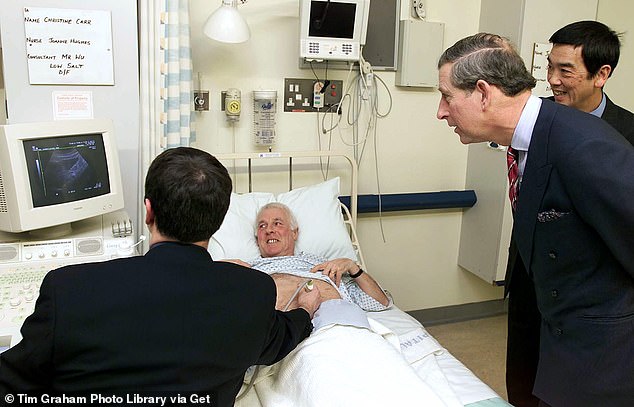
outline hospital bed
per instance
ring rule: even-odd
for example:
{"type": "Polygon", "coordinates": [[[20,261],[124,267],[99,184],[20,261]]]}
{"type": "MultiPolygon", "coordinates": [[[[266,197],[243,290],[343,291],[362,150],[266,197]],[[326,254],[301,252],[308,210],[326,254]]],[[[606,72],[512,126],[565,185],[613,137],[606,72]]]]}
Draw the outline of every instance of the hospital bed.
{"type": "MultiPolygon", "coordinates": [[[[385,405],[394,406],[438,405],[480,407],[509,406],[506,402],[436,341],[416,319],[393,305],[387,310],[367,313],[372,330],[335,326],[314,332],[283,360],[271,367],[262,367],[253,378],[253,370],[248,372],[236,406],[249,407],[385,405]]],[[[238,258],[248,262],[258,257],[259,253],[254,236],[255,217],[259,208],[267,202],[278,201],[287,204],[296,216],[300,230],[296,250],[332,258],[348,257],[356,260],[366,270],[362,251],[356,234],[357,168],[355,161],[344,153],[329,151],[215,154],[227,167],[235,182],[229,210],[221,227],[210,240],[209,250],[214,260],[238,258]],[[343,205],[339,199],[345,192],[350,208],[343,205]]]]}

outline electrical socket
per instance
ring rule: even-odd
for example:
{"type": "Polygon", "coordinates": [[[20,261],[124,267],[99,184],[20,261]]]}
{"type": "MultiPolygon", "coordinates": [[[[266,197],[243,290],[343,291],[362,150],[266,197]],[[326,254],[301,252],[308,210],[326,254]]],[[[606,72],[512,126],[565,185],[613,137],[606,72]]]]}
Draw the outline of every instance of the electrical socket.
{"type": "Polygon", "coordinates": [[[337,110],[333,107],[341,102],[343,91],[343,81],[339,80],[311,79],[289,78],[284,78],[284,112],[317,112],[317,111],[334,113],[337,110]],[[319,88],[320,94],[316,95],[315,85],[320,82],[324,88],[319,88]]]}

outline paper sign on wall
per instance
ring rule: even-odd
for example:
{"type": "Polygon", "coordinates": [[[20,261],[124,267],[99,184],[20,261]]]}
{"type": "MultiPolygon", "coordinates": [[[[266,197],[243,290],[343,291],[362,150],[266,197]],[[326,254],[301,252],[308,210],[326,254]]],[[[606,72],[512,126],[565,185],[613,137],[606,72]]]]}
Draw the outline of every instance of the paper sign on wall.
{"type": "Polygon", "coordinates": [[[536,85],[532,91],[532,95],[543,97],[551,96],[552,92],[549,84],[547,80],[548,66],[548,56],[553,45],[549,43],[534,43],[532,60],[531,73],[536,80],[536,85]]]}
{"type": "Polygon", "coordinates": [[[82,92],[72,92],[65,91],[61,92],[52,92],[54,113],[54,120],[69,119],[93,119],[93,107],[92,92],[88,91],[82,92]]]}
{"type": "Polygon", "coordinates": [[[61,9],[24,7],[25,41],[30,84],[106,85],[114,85],[112,38],[111,16],[110,11],[61,9]]]}

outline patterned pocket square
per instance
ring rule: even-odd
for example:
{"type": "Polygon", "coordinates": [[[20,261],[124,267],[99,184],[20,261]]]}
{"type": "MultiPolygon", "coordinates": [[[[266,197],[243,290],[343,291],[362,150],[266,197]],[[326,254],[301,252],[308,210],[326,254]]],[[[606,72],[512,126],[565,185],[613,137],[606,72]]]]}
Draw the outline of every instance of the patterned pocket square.
{"type": "Polygon", "coordinates": [[[557,211],[554,209],[550,209],[550,210],[538,213],[537,218],[538,221],[542,223],[553,221],[559,219],[564,216],[570,214],[570,212],[561,212],[557,211]]]}

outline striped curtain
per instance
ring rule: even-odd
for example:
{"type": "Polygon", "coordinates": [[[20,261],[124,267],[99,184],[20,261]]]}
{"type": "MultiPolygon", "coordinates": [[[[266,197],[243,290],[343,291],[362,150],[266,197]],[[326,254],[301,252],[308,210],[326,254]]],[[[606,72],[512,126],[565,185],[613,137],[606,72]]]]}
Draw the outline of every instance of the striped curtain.
{"type": "Polygon", "coordinates": [[[195,133],[192,128],[193,117],[192,100],[192,66],[190,40],[189,13],[189,0],[165,0],[165,6],[166,10],[161,21],[164,27],[164,36],[161,40],[161,47],[163,51],[164,60],[161,69],[164,80],[161,96],[164,103],[163,113],[160,119],[164,126],[164,139],[162,144],[166,149],[181,146],[188,146],[195,141],[195,133]]]}
{"type": "MultiPolygon", "coordinates": [[[[162,3],[153,1],[138,1],[140,42],[139,64],[140,68],[141,134],[139,149],[139,191],[138,202],[142,203],[144,195],[143,185],[147,171],[153,159],[165,149],[189,144],[194,141],[194,134],[192,130],[193,106],[191,92],[192,74],[190,45],[188,0],[166,0],[162,3]]],[[[137,215],[138,222],[136,230],[143,234],[148,235],[144,222],[146,209],[140,204],[137,215]]],[[[148,242],[146,239],[140,251],[146,251],[148,242]]]]}

